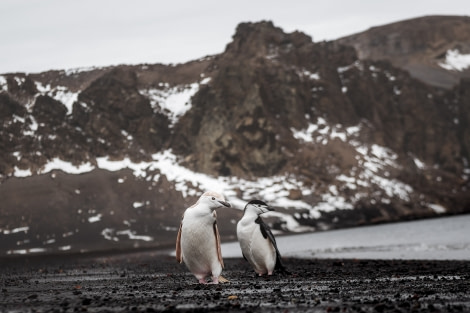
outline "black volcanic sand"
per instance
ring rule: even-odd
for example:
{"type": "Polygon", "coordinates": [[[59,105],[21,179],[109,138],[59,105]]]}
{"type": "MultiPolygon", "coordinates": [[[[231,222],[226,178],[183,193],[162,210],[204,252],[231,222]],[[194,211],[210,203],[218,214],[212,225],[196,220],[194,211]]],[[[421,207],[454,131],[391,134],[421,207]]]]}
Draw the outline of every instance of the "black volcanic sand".
{"type": "Polygon", "coordinates": [[[212,311],[245,312],[459,312],[470,311],[470,261],[413,261],[391,260],[333,260],[284,258],[285,264],[293,274],[289,275],[276,274],[268,278],[256,277],[243,259],[225,259],[225,269],[223,275],[232,282],[218,285],[200,285],[182,264],[178,264],[173,257],[156,253],[140,253],[123,255],[37,257],[2,259],[0,271],[1,277],[0,312],[205,312],[212,311]]]}

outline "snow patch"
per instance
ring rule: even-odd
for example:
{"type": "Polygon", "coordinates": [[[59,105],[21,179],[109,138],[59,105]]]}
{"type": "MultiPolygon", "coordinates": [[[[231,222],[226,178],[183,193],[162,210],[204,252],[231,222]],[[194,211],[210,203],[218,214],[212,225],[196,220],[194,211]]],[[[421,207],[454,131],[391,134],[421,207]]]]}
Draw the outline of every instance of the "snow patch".
{"type": "Polygon", "coordinates": [[[360,70],[361,71],[363,70],[363,66],[361,62],[359,61],[355,61],[355,62],[349,65],[342,67],[338,67],[337,70],[338,73],[341,74],[354,68],[356,68],[360,70]]]}
{"type": "Polygon", "coordinates": [[[361,125],[349,127],[345,129],[339,124],[332,126],[328,125],[324,118],[318,117],[316,123],[310,123],[306,129],[298,130],[291,128],[292,133],[294,138],[306,142],[326,144],[333,139],[337,138],[346,143],[349,139],[357,136],[361,128],[361,125]]]}
{"type": "Polygon", "coordinates": [[[24,255],[32,253],[39,253],[48,251],[44,248],[31,248],[29,249],[9,250],[8,250],[6,254],[9,255],[24,255]]]}
{"type": "Polygon", "coordinates": [[[302,70],[299,70],[298,73],[300,77],[305,77],[311,80],[319,80],[320,78],[319,72],[313,73],[305,69],[302,70]]]}
{"type": "Polygon", "coordinates": [[[57,241],[54,239],[50,239],[45,241],[44,240],[43,244],[46,245],[55,243],[57,241]]]}
{"type": "Polygon", "coordinates": [[[88,219],[89,223],[94,223],[100,221],[102,217],[102,214],[97,214],[97,215],[89,217],[88,219]]]}
{"type": "Polygon", "coordinates": [[[66,87],[61,86],[57,86],[54,90],[50,92],[50,95],[56,100],[62,103],[66,106],[67,110],[67,115],[68,115],[72,114],[73,108],[73,103],[77,101],[78,99],[78,93],[69,91],[66,87]]]}
{"type": "Polygon", "coordinates": [[[4,229],[3,232],[3,234],[7,235],[8,234],[12,234],[22,232],[27,233],[29,230],[29,226],[21,226],[23,227],[18,227],[11,230],[4,229]]]}
{"type": "Polygon", "coordinates": [[[73,108],[73,103],[78,100],[78,92],[73,92],[67,89],[67,87],[61,86],[57,86],[52,88],[50,84],[45,86],[39,82],[35,82],[36,87],[41,95],[46,95],[62,103],[67,109],[67,115],[72,114],[73,108]]]}
{"type": "Polygon", "coordinates": [[[413,160],[417,168],[421,169],[425,169],[426,166],[424,162],[420,161],[419,159],[415,157],[414,159],[413,157],[413,160]]]}
{"type": "Polygon", "coordinates": [[[460,50],[454,49],[456,50],[448,50],[446,54],[445,61],[438,64],[442,67],[442,68],[453,71],[462,71],[470,67],[470,54],[460,54],[460,50]]]}
{"type": "Polygon", "coordinates": [[[115,229],[109,228],[105,228],[101,233],[101,234],[106,240],[115,241],[119,241],[119,238],[116,236],[128,236],[128,238],[132,240],[153,241],[154,239],[153,237],[149,236],[140,235],[136,235],[135,233],[136,232],[129,229],[118,231],[113,230],[115,229]]]}
{"type": "Polygon", "coordinates": [[[32,176],[32,171],[29,169],[19,169],[16,165],[14,168],[13,176],[18,177],[27,177],[32,176]]]}
{"type": "Polygon", "coordinates": [[[8,86],[7,81],[5,77],[0,75],[0,91],[8,91],[8,86]]]}
{"type": "MultiPolygon", "coordinates": [[[[161,109],[168,114],[172,126],[177,122],[179,118],[192,108],[191,99],[198,91],[200,85],[197,83],[193,83],[189,85],[179,86],[170,88],[167,84],[161,84],[162,89],[155,88],[138,90],[141,94],[149,99],[152,107],[155,110],[161,109]]],[[[207,84],[210,80],[210,78],[206,78],[201,81],[201,84],[207,84]]]]}
{"type": "Polygon", "coordinates": [[[314,230],[311,227],[307,226],[303,226],[298,223],[294,218],[292,215],[282,213],[274,211],[271,211],[264,214],[263,213],[263,217],[278,217],[283,223],[284,228],[287,230],[294,232],[305,232],[314,230]]]}
{"type": "Polygon", "coordinates": [[[35,118],[31,115],[29,116],[32,124],[28,125],[28,129],[26,129],[23,131],[23,135],[25,136],[29,136],[34,137],[36,136],[36,132],[38,128],[38,124],[35,118]]]}
{"type": "Polygon", "coordinates": [[[79,174],[89,172],[95,168],[92,164],[88,163],[81,164],[76,166],[69,162],[64,161],[58,158],[53,159],[47,163],[41,171],[41,173],[47,173],[52,171],[53,170],[61,170],[67,173],[72,174],[79,174]]]}
{"type": "Polygon", "coordinates": [[[141,207],[145,205],[144,204],[143,202],[134,202],[133,205],[134,208],[136,209],[141,207]]]}
{"type": "Polygon", "coordinates": [[[128,230],[122,230],[124,231],[119,231],[115,233],[118,235],[126,235],[132,240],[138,240],[149,241],[153,241],[153,237],[150,236],[136,235],[134,231],[128,230]]]}
{"type": "Polygon", "coordinates": [[[110,228],[105,228],[101,233],[102,236],[107,240],[115,241],[119,241],[119,238],[115,237],[114,234],[114,230],[110,228]]]}
{"type": "Polygon", "coordinates": [[[88,72],[99,68],[95,67],[80,67],[78,68],[73,68],[65,70],[65,75],[69,76],[77,74],[84,72],[88,72]]]}
{"type": "Polygon", "coordinates": [[[204,85],[208,84],[211,80],[211,77],[207,77],[205,78],[200,81],[200,85],[204,85]]]}
{"type": "Polygon", "coordinates": [[[437,204],[428,204],[427,206],[432,209],[435,213],[440,214],[446,213],[447,211],[447,209],[441,205],[437,204]]]}
{"type": "Polygon", "coordinates": [[[71,236],[75,233],[72,231],[64,233],[62,235],[63,238],[66,238],[71,236]]]}

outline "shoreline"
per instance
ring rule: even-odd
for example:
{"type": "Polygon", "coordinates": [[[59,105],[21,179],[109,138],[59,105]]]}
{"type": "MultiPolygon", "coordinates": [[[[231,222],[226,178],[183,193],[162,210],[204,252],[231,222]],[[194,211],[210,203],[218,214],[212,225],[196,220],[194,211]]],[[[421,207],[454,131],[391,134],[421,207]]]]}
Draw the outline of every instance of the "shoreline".
{"type": "MultiPolygon", "coordinates": [[[[421,220],[406,221],[337,229],[325,231],[277,234],[276,238],[279,249],[284,257],[344,259],[378,259],[465,260],[470,260],[470,230],[468,226],[470,219],[470,213],[460,215],[446,216],[421,220]]],[[[63,251],[0,255],[0,262],[10,260],[52,258],[83,257],[116,254],[125,254],[158,252],[162,254],[169,254],[174,253],[176,237],[176,233],[166,240],[150,245],[133,248],[128,245],[117,247],[103,245],[98,249],[83,252],[77,251],[63,251]]],[[[222,238],[222,257],[242,257],[237,238],[222,238]]]]}

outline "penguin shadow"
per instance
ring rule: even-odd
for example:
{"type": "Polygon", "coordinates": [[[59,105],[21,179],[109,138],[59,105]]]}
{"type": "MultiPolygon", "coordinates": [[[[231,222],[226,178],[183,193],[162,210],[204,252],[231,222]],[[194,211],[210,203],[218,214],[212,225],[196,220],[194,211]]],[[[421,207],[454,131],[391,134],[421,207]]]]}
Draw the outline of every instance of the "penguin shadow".
{"type": "Polygon", "coordinates": [[[291,275],[291,273],[274,273],[271,275],[260,275],[256,273],[248,274],[245,276],[254,280],[269,281],[275,281],[280,279],[289,278],[291,275]]]}
{"type": "Polygon", "coordinates": [[[275,271],[270,275],[266,274],[261,275],[253,271],[251,267],[247,267],[246,271],[243,271],[240,278],[249,280],[268,281],[274,281],[282,279],[297,277],[297,275],[289,270],[283,265],[283,268],[279,270],[275,271]]]}
{"type": "Polygon", "coordinates": [[[221,291],[223,287],[223,285],[226,285],[230,283],[225,283],[213,284],[209,283],[207,284],[193,283],[188,285],[190,286],[188,287],[192,287],[192,290],[212,290],[221,291]]]}

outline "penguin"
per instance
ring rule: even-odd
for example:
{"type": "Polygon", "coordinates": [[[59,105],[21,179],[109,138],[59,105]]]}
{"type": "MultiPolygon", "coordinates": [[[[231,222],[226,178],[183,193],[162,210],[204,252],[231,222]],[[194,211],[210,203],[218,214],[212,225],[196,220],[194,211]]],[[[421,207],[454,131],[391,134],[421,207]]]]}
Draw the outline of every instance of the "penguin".
{"type": "Polygon", "coordinates": [[[277,247],[276,241],[268,225],[264,223],[260,215],[267,212],[275,210],[264,202],[259,200],[252,200],[245,205],[244,214],[237,224],[237,236],[243,256],[250,264],[256,273],[260,276],[267,274],[269,277],[276,270],[282,273],[290,274],[282,263],[280,253],[277,247]]]}
{"type": "Polygon", "coordinates": [[[184,262],[189,271],[196,277],[201,284],[207,284],[206,277],[211,276],[213,285],[221,282],[229,282],[220,275],[224,266],[221,253],[220,238],[216,220],[216,209],[223,207],[231,208],[230,203],[226,202],[223,196],[216,192],[212,191],[208,191],[203,194],[194,205],[186,209],[183,215],[177,236],[176,243],[176,260],[180,263],[184,262]]]}

